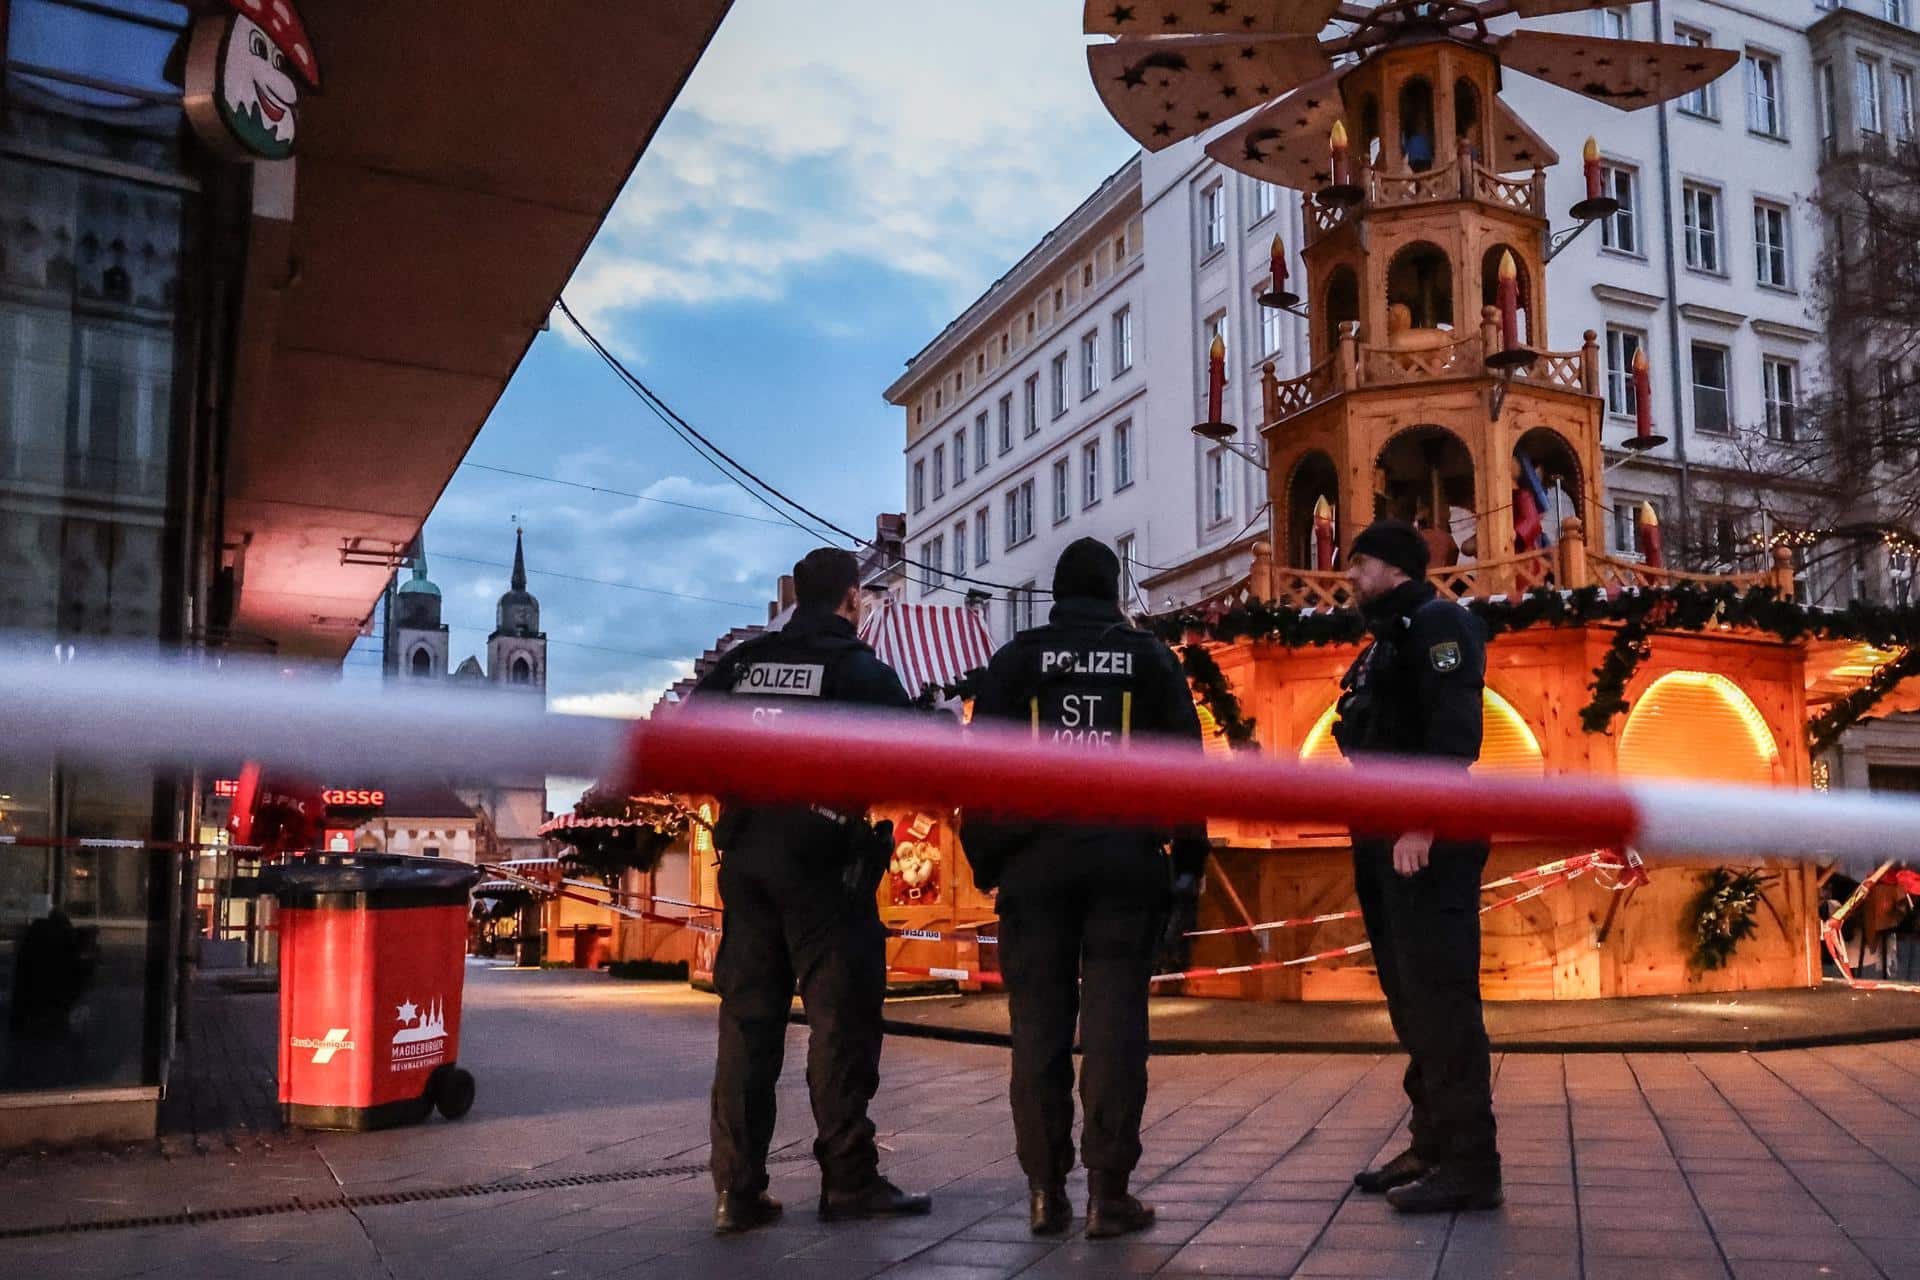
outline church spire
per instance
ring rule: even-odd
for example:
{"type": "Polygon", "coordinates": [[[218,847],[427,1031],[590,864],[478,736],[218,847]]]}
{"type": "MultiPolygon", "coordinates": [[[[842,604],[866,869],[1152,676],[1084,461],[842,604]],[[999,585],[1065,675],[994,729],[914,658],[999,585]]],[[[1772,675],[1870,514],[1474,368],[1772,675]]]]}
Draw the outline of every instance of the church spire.
{"type": "Polygon", "coordinates": [[[516,527],[516,549],[510,584],[511,590],[522,592],[526,591],[527,581],[523,550],[523,531],[516,527]]]}
{"type": "Polygon", "coordinates": [[[424,544],[424,527],[416,536],[410,551],[412,566],[411,579],[416,582],[424,582],[428,580],[428,567],[424,544]]]}

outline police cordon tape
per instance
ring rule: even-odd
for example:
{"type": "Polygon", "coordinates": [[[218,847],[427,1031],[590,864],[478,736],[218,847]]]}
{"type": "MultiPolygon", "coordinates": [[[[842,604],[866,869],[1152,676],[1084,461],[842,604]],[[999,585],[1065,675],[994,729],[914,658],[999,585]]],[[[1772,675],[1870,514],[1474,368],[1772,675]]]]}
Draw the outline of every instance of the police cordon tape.
{"type": "Polygon", "coordinates": [[[1843,936],[1844,922],[1866,899],[1874,887],[1893,870],[1894,862],[1886,861],[1869,874],[1821,926],[1822,939],[1845,984],[1852,989],[1874,991],[1882,990],[1920,992],[1920,983],[1914,983],[1858,978],[1847,957],[1843,936]]]}
{"type": "Polygon", "coordinates": [[[1017,818],[1165,827],[1208,819],[1430,830],[1442,837],[1514,836],[1661,855],[1731,855],[1832,861],[1868,869],[1908,851],[1920,826],[1920,800],[1568,775],[1541,779],[1468,777],[1454,767],[1376,763],[1354,768],[1314,766],[1244,753],[1226,758],[1136,739],[1124,751],[1055,746],[1021,731],[975,726],[963,735],[905,716],[789,715],[757,721],[728,707],[684,710],[639,723],[551,713],[524,693],[343,686],[241,667],[103,658],[96,662],[19,664],[0,688],[0,719],[13,743],[76,762],[131,766],[230,768],[247,758],[319,775],[412,778],[545,776],[597,780],[634,792],[683,792],[758,802],[858,807],[878,801],[950,807],[1017,818]]]}
{"type": "MultiPolygon", "coordinates": [[[[612,898],[640,899],[695,908],[708,914],[724,916],[724,910],[653,895],[621,894],[591,882],[561,880],[561,886],[584,888],[610,895],[607,899],[593,899],[516,874],[494,864],[482,864],[482,869],[544,895],[592,903],[628,918],[642,919],[708,934],[721,934],[721,926],[685,917],[667,917],[618,905],[612,898]]],[[[1594,855],[1584,855],[1496,881],[1482,888],[1502,887],[1547,876],[1533,887],[1481,907],[1481,916],[1540,897],[1550,888],[1576,880],[1593,868],[1611,866],[1594,855]]],[[[1277,970],[1362,954],[1372,949],[1368,941],[1283,961],[1192,969],[1152,976],[1149,981],[1157,984],[1197,978],[1232,976],[1277,970]]],[[[996,971],[950,967],[909,966],[888,962],[890,973],[998,985],[1005,980],[996,971]]],[[[973,941],[983,944],[997,944],[998,938],[927,930],[888,929],[886,935],[894,939],[936,941],[973,941]]],[[[1358,911],[1324,916],[1328,922],[1358,917],[1358,911]]]]}

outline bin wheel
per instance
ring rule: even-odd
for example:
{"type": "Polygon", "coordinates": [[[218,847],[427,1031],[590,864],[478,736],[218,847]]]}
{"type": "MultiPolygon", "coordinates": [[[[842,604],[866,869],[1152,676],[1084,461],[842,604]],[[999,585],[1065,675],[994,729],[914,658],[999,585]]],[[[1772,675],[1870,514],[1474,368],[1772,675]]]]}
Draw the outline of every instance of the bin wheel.
{"type": "Polygon", "coordinates": [[[456,1067],[447,1070],[434,1094],[434,1103],[443,1118],[451,1121],[460,1119],[469,1112],[475,1100],[476,1086],[474,1077],[470,1072],[456,1067]]]}

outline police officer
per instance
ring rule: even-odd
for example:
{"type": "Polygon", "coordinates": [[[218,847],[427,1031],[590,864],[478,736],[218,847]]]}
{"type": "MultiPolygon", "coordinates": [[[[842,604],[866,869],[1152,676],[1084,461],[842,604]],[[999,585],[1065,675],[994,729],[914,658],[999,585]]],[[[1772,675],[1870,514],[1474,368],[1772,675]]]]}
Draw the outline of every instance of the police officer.
{"type": "MultiPolygon", "coordinates": [[[[717,1061],[711,1097],[711,1167],[717,1195],[714,1228],[721,1235],[750,1229],[778,1217],[782,1205],[768,1194],[767,1156],[775,1124],[775,1094],[796,980],[809,1022],[807,1078],[817,1130],[814,1153],[823,1173],[818,1215],[824,1220],[928,1213],[930,1197],[904,1193],[878,1173],[875,1128],[866,1111],[878,1085],[886,964],[875,894],[888,840],[858,816],[815,808],[727,806],[713,837],[723,856],[718,879],[725,914],[713,981],[721,999],[717,1061]]],[[[904,709],[910,701],[897,676],[857,636],[858,564],[850,552],[824,547],[809,554],[793,568],[796,610],[785,628],[731,650],[695,688],[694,703],[723,698],[752,709],[755,720],[809,712],[833,703],[904,709]]]]}
{"type": "MultiPolygon", "coordinates": [[[[1503,1201],[1491,1098],[1490,1057],[1479,988],[1479,889],[1489,849],[1483,841],[1435,841],[1429,832],[1354,831],[1355,885],[1395,1034],[1411,1059],[1403,1083],[1411,1104],[1411,1147],[1384,1165],[1355,1175],[1360,1190],[1386,1194],[1394,1209],[1412,1213],[1495,1208],[1503,1201]]],[[[1372,639],[1345,675],[1334,736],[1346,758],[1418,757],[1470,766],[1481,754],[1486,638],[1481,622],[1426,581],[1429,545],[1414,526],[1380,520],[1358,535],[1349,554],[1348,572],[1372,639]]]]}
{"type": "MultiPolygon", "coordinates": [[[[1203,830],[1182,832],[1170,868],[1162,834],[1138,829],[1002,823],[969,818],[962,839],[978,884],[999,888],[999,949],[1011,1014],[1011,1097],[1018,1157],[1030,1184],[1030,1228],[1036,1236],[1062,1233],[1074,1215],[1064,1183],[1073,1164],[1073,1048],[1077,1018],[1081,1029],[1082,1156],[1088,1171],[1087,1237],[1099,1238],[1144,1229],[1155,1213],[1128,1193],[1129,1178],[1141,1154],[1139,1133],[1147,1089],[1148,981],[1167,920],[1176,897],[1189,904],[1198,894],[1206,847],[1203,830]]],[[[1120,564],[1113,551],[1090,537],[1071,544],[1057,562],[1049,624],[1022,632],[994,656],[983,677],[974,708],[975,723],[1001,719],[1027,728],[1047,748],[1092,756],[1123,751],[1135,736],[1168,735],[1199,748],[1201,726],[1180,664],[1165,644],[1129,624],[1119,608],[1120,564]]]]}

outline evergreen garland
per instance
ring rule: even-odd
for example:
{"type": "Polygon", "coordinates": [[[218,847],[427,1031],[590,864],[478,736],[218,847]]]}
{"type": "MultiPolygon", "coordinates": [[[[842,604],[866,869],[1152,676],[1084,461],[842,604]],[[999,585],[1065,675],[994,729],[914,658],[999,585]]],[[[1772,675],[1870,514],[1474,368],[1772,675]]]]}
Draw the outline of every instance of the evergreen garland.
{"type": "MultiPolygon", "coordinates": [[[[1703,584],[1682,583],[1665,588],[1623,590],[1610,595],[1596,586],[1566,592],[1547,586],[1518,597],[1469,600],[1465,605],[1485,625],[1490,638],[1539,626],[1566,627],[1610,622],[1620,627],[1589,686],[1592,697],[1580,713],[1583,728],[1590,733],[1608,733],[1615,717],[1627,709],[1626,690],[1647,654],[1655,630],[1700,632],[1718,626],[1763,632],[1786,642],[1813,639],[1852,641],[1902,651],[1901,657],[1881,668],[1872,680],[1823,713],[1809,727],[1809,739],[1817,752],[1862,718],[1903,679],[1920,672],[1920,609],[1855,602],[1843,610],[1815,611],[1778,596],[1769,588],[1748,588],[1730,583],[1703,584]]],[[[1251,601],[1224,609],[1178,611],[1149,619],[1149,626],[1170,644],[1185,639],[1189,651],[1205,640],[1224,643],[1252,640],[1294,648],[1359,643],[1367,633],[1360,613],[1353,609],[1308,611],[1264,601],[1251,601]]],[[[1228,722],[1208,689],[1201,695],[1224,727],[1228,722]]]]}
{"type": "Polygon", "coordinates": [[[1258,750],[1254,738],[1256,722],[1245,715],[1239,699],[1209,650],[1202,644],[1182,644],[1180,651],[1183,668],[1192,687],[1225,736],[1232,750],[1258,750]]]}
{"type": "Polygon", "coordinates": [[[1693,921],[1694,943],[1691,964],[1696,971],[1704,972],[1724,968],[1741,942],[1751,937],[1757,930],[1755,918],[1768,877],[1753,869],[1737,871],[1723,866],[1705,874],[1703,891],[1695,898],[1689,914],[1693,921]]]}
{"type": "Polygon", "coordinates": [[[1898,657],[1876,669],[1867,682],[1824,710],[1810,722],[1808,731],[1811,750],[1817,755],[1829,748],[1852,726],[1870,714],[1874,706],[1908,676],[1920,675],[1920,647],[1909,648],[1898,657]]]}

